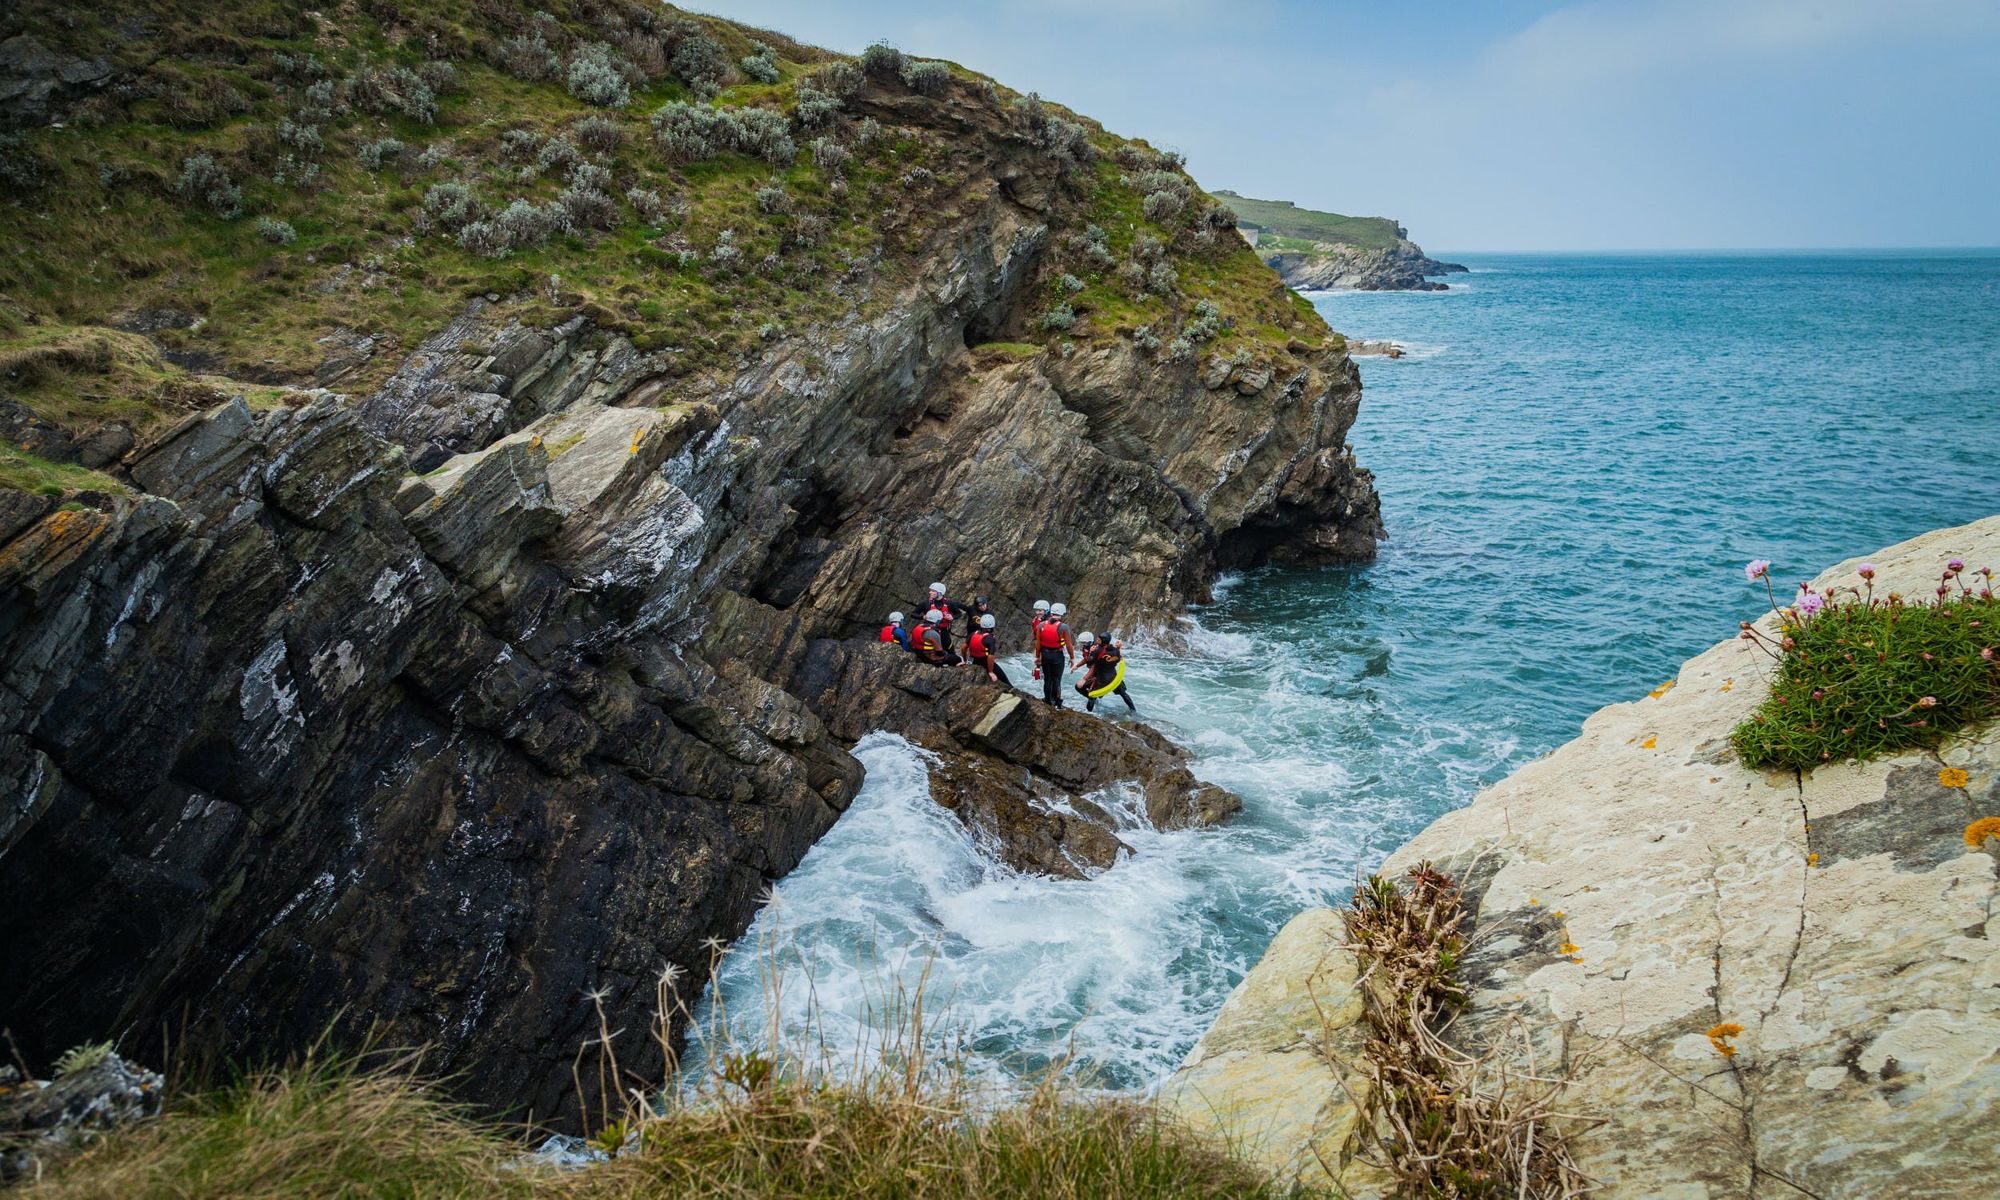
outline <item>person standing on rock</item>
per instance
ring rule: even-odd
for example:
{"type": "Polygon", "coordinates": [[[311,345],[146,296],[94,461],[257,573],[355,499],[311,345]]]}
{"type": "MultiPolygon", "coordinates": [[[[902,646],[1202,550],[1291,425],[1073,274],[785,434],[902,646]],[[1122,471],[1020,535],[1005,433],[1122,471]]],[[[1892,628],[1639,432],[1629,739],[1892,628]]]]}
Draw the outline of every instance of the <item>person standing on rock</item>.
{"type": "Polygon", "coordinates": [[[951,625],[955,617],[964,615],[966,608],[962,603],[949,599],[944,582],[934,582],[929,585],[926,599],[920,608],[926,610],[935,610],[943,615],[938,625],[939,637],[945,649],[949,650],[951,639],[951,625]]]}
{"type": "Polygon", "coordinates": [[[907,651],[910,647],[910,632],[904,628],[905,616],[901,611],[889,613],[888,622],[882,629],[878,640],[883,643],[891,643],[907,651]]]}
{"type": "Polygon", "coordinates": [[[1107,634],[1097,635],[1085,630],[1078,638],[1083,647],[1084,677],[1076,685],[1077,690],[1086,697],[1086,711],[1094,712],[1097,699],[1114,693],[1125,701],[1130,712],[1136,716],[1136,706],[1130,696],[1125,683],[1121,644],[1107,634]]]}
{"type": "Polygon", "coordinates": [[[1061,680],[1066,671],[1076,666],[1076,646],[1069,627],[1064,619],[1067,612],[1066,605],[1058,603],[1051,606],[1047,616],[1038,626],[1036,638],[1038,661],[1036,675],[1042,680],[1045,702],[1059,708],[1064,706],[1061,694],[1061,680]]]}
{"type": "Polygon", "coordinates": [[[969,661],[985,670],[990,681],[1011,687],[1011,682],[998,660],[997,653],[996,630],[997,618],[990,612],[979,617],[979,628],[968,641],[967,657],[969,661]]]}
{"type": "Polygon", "coordinates": [[[926,662],[941,666],[956,666],[965,661],[950,649],[940,628],[946,615],[939,609],[933,608],[925,612],[923,622],[912,635],[910,649],[926,662]]]}

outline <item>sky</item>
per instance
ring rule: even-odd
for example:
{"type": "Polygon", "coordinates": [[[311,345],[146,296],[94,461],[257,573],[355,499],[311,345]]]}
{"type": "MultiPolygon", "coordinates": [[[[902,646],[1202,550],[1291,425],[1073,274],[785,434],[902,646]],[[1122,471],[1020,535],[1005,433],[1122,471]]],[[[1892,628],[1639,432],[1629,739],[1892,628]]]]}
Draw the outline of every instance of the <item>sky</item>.
{"type": "Polygon", "coordinates": [[[947,58],[1095,117],[1116,132],[1181,150],[1203,186],[1339,212],[1396,217],[1431,254],[1457,251],[1992,246],[2000,243],[2000,0],[1317,0],[712,0],[698,7],[848,53],[883,39],[917,55],[947,58]]]}

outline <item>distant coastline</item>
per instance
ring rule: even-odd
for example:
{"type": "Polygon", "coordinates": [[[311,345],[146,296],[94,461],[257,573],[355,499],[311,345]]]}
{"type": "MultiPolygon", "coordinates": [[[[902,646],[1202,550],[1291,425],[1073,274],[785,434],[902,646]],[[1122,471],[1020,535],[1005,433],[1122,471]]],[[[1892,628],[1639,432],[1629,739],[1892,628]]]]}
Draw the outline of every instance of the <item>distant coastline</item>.
{"type": "Polygon", "coordinates": [[[1380,217],[1355,217],[1301,208],[1288,201],[1265,201],[1222,190],[1214,194],[1236,211],[1238,232],[1293,290],[1442,291],[1449,286],[1428,277],[1466,272],[1465,266],[1431,259],[1409,237],[1399,222],[1380,217]]]}

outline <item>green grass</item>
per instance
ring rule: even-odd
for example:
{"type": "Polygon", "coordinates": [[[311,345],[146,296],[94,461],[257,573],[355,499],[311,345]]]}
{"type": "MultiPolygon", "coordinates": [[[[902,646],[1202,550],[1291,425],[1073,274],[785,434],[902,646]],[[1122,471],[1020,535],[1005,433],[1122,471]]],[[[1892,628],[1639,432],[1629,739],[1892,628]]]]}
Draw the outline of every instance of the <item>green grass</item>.
{"type": "Polygon", "coordinates": [[[124,486],[107,475],[72,464],[52,463],[11,444],[0,443],[0,488],[32,493],[54,498],[78,491],[124,492],[124,486]]]}
{"type": "Polygon", "coordinates": [[[1935,747],[1952,732],[2000,713],[2000,663],[1981,654],[2000,644],[2000,601],[1960,595],[1935,604],[1890,600],[1834,604],[1806,620],[1785,625],[1791,646],[1782,650],[1770,697],[1730,735],[1732,744],[1746,766],[1807,770],[1826,762],[1869,758],[1904,750],[1935,747]]]}
{"type": "MultiPolygon", "coordinates": [[[[1242,223],[1253,225],[1281,239],[1289,239],[1298,244],[1278,247],[1309,250],[1314,242],[1340,243],[1369,248],[1389,248],[1400,240],[1395,221],[1380,217],[1356,217],[1301,208],[1288,201],[1270,201],[1243,197],[1227,190],[1213,193],[1237,212],[1242,223]]],[[[1270,245],[1268,236],[1261,247],[1270,245]]]]}

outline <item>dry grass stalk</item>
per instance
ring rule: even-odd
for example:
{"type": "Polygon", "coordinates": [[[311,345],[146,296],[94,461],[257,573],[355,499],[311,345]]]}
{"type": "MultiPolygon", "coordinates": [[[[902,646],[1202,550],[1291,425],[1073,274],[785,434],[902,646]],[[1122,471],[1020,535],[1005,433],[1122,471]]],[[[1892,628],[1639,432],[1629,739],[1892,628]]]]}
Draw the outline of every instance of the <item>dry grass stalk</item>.
{"type": "Polygon", "coordinates": [[[1360,1063],[1349,1065],[1368,1081],[1359,1134],[1361,1160],[1395,1175],[1403,1195],[1451,1200],[1510,1197],[1552,1200],[1585,1195],[1591,1186],[1571,1155],[1571,1139],[1597,1122],[1555,1106],[1576,1064],[1557,1074],[1544,1074],[1536,1064],[1531,1033],[1517,1020],[1479,1054],[1467,1054],[1444,1037],[1466,994],[1456,975],[1463,950],[1461,890],[1451,878],[1424,862],[1407,873],[1406,888],[1374,875],[1358,887],[1345,917],[1350,950],[1357,955],[1366,1043],[1360,1063]]]}

